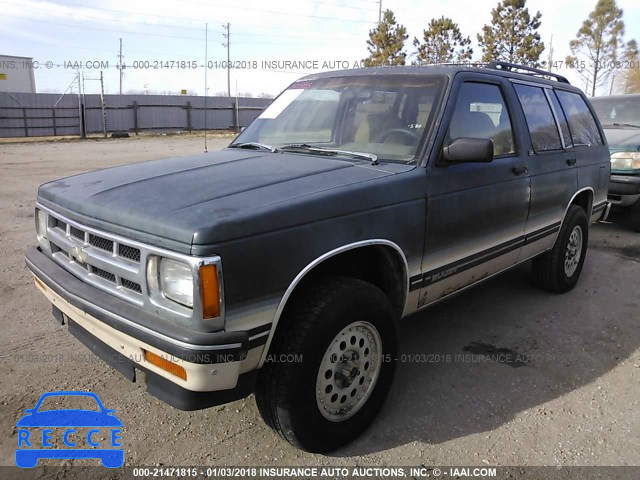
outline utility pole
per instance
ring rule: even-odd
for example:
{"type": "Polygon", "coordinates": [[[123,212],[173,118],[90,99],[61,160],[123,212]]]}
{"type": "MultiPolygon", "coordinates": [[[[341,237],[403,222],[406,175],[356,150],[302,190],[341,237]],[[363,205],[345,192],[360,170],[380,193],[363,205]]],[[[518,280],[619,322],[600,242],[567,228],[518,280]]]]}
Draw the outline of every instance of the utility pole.
{"type": "Polygon", "coordinates": [[[101,69],[100,73],[100,77],[101,91],[100,95],[101,101],[101,105],[103,121],[103,133],[105,139],[107,136],[107,127],[106,108],[104,96],[104,85],[103,72],[101,69]]]}
{"type": "Polygon", "coordinates": [[[382,0],[378,0],[379,6],[379,18],[378,23],[380,24],[382,21],[382,0]]]}
{"type": "Polygon", "coordinates": [[[78,95],[78,115],[79,125],[80,137],[85,138],[86,136],[84,128],[83,119],[84,115],[83,114],[83,108],[82,101],[83,93],[81,85],[81,73],[79,69],[77,71],[78,95]]]}
{"type": "Polygon", "coordinates": [[[610,97],[613,93],[614,86],[615,84],[616,75],[617,74],[613,73],[611,82],[609,91],[609,95],[610,97]]]}
{"type": "Polygon", "coordinates": [[[548,71],[550,72],[552,71],[553,57],[554,50],[553,47],[553,35],[551,35],[550,45],[549,49],[548,64],[548,71]]]}
{"type": "Polygon", "coordinates": [[[86,104],[85,95],[85,79],[83,71],[81,71],[82,83],[82,118],[83,138],[87,137],[86,136],[86,112],[85,108],[86,104]]]}
{"type": "Polygon", "coordinates": [[[222,45],[227,48],[227,75],[228,93],[228,97],[231,98],[230,81],[230,70],[231,66],[230,57],[230,23],[226,23],[221,26],[226,30],[226,33],[223,33],[223,37],[227,40],[222,45]]]}
{"type": "Polygon", "coordinates": [[[122,95],[123,72],[124,70],[122,50],[122,38],[120,38],[119,41],[118,67],[119,71],[119,94],[122,95]]]}

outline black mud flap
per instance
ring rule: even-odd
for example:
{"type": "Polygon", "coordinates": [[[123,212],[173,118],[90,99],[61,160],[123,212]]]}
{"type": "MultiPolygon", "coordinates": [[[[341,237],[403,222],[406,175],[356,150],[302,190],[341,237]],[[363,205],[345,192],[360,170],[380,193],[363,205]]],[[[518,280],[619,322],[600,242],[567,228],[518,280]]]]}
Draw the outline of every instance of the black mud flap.
{"type": "Polygon", "coordinates": [[[57,322],[64,326],[65,323],[65,316],[60,309],[59,309],[54,305],[52,305],[52,313],[57,322]]]}
{"type": "Polygon", "coordinates": [[[115,369],[131,382],[135,382],[135,371],[134,362],[125,356],[118,352],[96,337],[92,335],[86,330],[71,319],[67,317],[67,321],[69,325],[69,332],[86,346],[96,355],[115,369]]]}

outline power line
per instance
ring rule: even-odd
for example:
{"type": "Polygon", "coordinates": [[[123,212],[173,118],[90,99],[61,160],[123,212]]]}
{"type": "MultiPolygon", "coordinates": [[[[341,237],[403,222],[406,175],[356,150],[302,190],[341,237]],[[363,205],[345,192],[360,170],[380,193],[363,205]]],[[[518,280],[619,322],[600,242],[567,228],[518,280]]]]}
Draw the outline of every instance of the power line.
{"type": "MultiPolygon", "coordinates": [[[[175,15],[169,16],[153,13],[122,10],[114,9],[110,9],[92,6],[88,7],[82,4],[57,2],[56,5],[73,8],[81,8],[84,10],[95,11],[99,11],[111,13],[130,15],[142,15],[149,17],[174,20],[177,19],[187,20],[195,23],[197,21],[190,17],[175,15]]],[[[152,26],[165,25],[174,28],[201,31],[201,27],[189,27],[172,24],[165,24],[151,23],[140,21],[136,21],[136,23],[152,26]]],[[[99,16],[91,16],[89,17],[98,20],[104,20],[104,18],[99,16]]],[[[7,2],[3,0],[4,2],[22,6],[23,4],[15,2],[7,2]]]]}
{"type": "MultiPolygon", "coordinates": [[[[311,3],[332,6],[339,8],[346,8],[351,9],[362,10],[371,11],[371,8],[367,7],[349,5],[345,5],[327,2],[316,0],[311,0],[311,3]]],[[[368,2],[371,3],[375,3],[373,2],[368,2]]]]}
{"type": "MultiPolygon", "coordinates": [[[[95,30],[120,33],[126,33],[134,35],[161,37],[182,39],[189,40],[201,40],[196,37],[176,35],[149,33],[130,30],[125,30],[118,28],[96,27],[89,27],[54,21],[11,14],[3,14],[6,16],[17,18],[33,22],[45,23],[60,26],[86,30],[95,30]]],[[[236,35],[247,36],[268,37],[297,38],[313,39],[317,37],[296,35],[259,33],[243,33],[236,33],[236,35]]],[[[187,30],[192,31],[199,31],[199,28],[168,24],[138,22],[138,24],[155,27],[163,27],[187,30]]],[[[323,43],[343,43],[338,39],[330,39],[322,38],[323,43]]],[[[241,42],[247,44],[265,44],[261,41],[259,42],[241,42]]],[[[115,20],[93,17],[97,20],[110,21],[115,21],[115,20]]],[[[308,30],[298,32],[305,33],[311,32],[308,30]]],[[[296,30],[287,29],[290,32],[295,32],[296,30]]],[[[17,3],[9,2],[3,2],[18,5],[17,3]]],[[[357,34],[353,33],[349,35],[355,36],[357,34]]],[[[215,33],[221,33],[220,30],[215,33]]],[[[265,28],[263,24],[261,28],[265,28]]]]}
{"type": "Polygon", "coordinates": [[[188,0],[181,3],[184,4],[191,4],[215,7],[220,7],[228,9],[239,9],[245,11],[243,12],[250,11],[290,17],[295,17],[310,18],[334,21],[369,24],[376,23],[371,21],[356,19],[341,19],[333,17],[309,14],[303,14],[291,12],[287,12],[255,8],[248,8],[243,6],[223,4],[208,2],[200,2],[193,0],[188,0]]]}
{"type": "MultiPolygon", "coordinates": [[[[333,17],[309,14],[305,14],[290,12],[285,12],[273,10],[254,8],[247,8],[242,6],[218,4],[209,2],[202,2],[190,0],[182,2],[182,4],[191,4],[212,7],[220,7],[232,9],[239,9],[247,12],[247,10],[275,15],[291,17],[311,18],[324,20],[337,21],[356,23],[363,23],[370,24],[375,22],[357,19],[338,19],[333,17]]],[[[131,15],[141,15],[162,18],[193,20],[192,18],[178,15],[166,16],[155,14],[150,14],[147,12],[119,10],[96,7],[87,7],[81,4],[69,3],[64,3],[60,2],[58,5],[69,7],[78,7],[87,10],[92,10],[131,15]]],[[[22,6],[24,4],[13,3],[22,6]]]]}
{"type": "Polygon", "coordinates": [[[59,26],[93,31],[94,30],[104,31],[118,33],[127,33],[133,35],[137,35],[158,37],[173,38],[191,40],[200,40],[194,37],[152,33],[118,29],[109,28],[92,26],[91,27],[85,26],[73,25],[68,23],[56,22],[48,20],[38,19],[10,14],[4,14],[2,15],[14,18],[18,18],[29,21],[50,24],[59,26]]]}

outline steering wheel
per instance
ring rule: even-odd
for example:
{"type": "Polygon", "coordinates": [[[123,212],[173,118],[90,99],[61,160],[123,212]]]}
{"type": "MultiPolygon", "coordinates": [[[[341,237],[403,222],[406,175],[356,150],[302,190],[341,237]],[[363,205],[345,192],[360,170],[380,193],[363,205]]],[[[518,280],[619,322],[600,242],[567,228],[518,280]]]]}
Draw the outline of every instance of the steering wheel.
{"type": "Polygon", "coordinates": [[[375,143],[384,143],[386,139],[390,136],[394,134],[402,134],[408,137],[413,143],[419,139],[419,135],[413,130],[406,128],[392,128],[376,138],[375,143]]]}

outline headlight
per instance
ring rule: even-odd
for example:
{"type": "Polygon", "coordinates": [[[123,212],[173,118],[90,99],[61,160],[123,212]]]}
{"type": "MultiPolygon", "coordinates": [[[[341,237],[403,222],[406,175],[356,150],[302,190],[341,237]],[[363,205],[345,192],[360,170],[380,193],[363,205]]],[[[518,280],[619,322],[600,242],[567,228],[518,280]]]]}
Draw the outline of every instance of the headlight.
{"type": "Polygon", "coordinates": [[[190,265],[172,259],[162,258],[160,262],[159,274],[160,282],[160,288],[165,297],[188,307],[193,308],[194,284],[192,271],[190,265]]]}
{"type": "Polygon", "coordinates": [[[615,170],[629,170],[640,169],[640,152],[618,152],[611,155],[611,168],[615,170]]]}
{"type": "Polygon", "coordinates": [[[46,213],[36,208],[36,231],[38,238],[46,238],[47,234],[47,227],[48,221],[46,213]]]}

